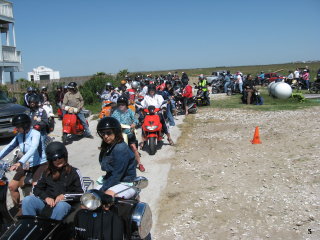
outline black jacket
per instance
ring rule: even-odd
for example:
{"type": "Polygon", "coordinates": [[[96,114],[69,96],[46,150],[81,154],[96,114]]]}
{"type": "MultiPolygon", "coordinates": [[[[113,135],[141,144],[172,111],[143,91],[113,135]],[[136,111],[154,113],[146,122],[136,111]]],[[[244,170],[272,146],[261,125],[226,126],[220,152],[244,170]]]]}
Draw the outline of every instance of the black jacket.
{"type": "Polygon", "coordinates": [[[70,173],[68,175],[64,170],[61,174],[59,179],[55,181],[53,180],[51,175],[47,176],[45,172],[42,175],[42,176],[34,187],[33,190],[33,194],[43,200],[44,200],[48,197],[55,199],[55,198],[61,194],[72,193],[83,193],[84,191],[83,183],[81,175],[78,169],[73,167],[70,173]]]}

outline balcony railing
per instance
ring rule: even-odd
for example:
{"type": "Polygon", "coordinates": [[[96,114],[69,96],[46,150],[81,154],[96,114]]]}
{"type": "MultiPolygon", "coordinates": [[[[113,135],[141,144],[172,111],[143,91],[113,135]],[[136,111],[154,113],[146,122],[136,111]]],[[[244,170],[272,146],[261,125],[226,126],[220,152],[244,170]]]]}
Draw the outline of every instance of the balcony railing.
{"type": "MultiPolygon", "coordinates": [[[[21,63],[21,52],[16,50],[16,47],[8,46],[2,46],[2,62],[6,62],[21,63]]],[[[1,58],[0,60],[1,62],[1,58]]]]}
{"type": "Polygon", "coordinates": [[[13,8],[12,3],[6,1],[0,0],[0,17],[13,18],[13,8]]]}

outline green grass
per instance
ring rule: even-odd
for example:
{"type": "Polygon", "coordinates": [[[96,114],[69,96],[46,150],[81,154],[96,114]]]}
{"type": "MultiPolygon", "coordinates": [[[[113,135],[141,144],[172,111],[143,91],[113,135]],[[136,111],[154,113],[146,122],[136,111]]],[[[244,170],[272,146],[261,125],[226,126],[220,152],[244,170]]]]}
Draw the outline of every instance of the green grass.
{"type": "Polygon", "coordinates": [[[301,63],[303,62],[295,63],[288,63],[276,64],[262,65],[240,66],[236,66],[228,67],[224,66],[218,67],[198,68],[192,69],[178,69],[158,71],[149,71],[146,73],[152,73],[153,75],[166,74],[171,71],[172,75],[176,70],[180,76],[182,71],[186,72],[190,76],[198,76],[199,74],[210,75],[213,71],[224,70],[230,70],[232,74],[239,70],[244,74],[252,74],[254,77],[262,71],[266,72],[265,73],[278,71],[277,73],[284,76],[288,76],[288,71],[290,70],[294,71],[297,67],[303,68],[308,65],[310,72],[310,81],[314,81],[318,70],[320,67],[320,61],[314,61],[316,62],[301,63]]]}
{"type": "Polygon", "coordinates": [[[253,110],[264,111],[268,111],[289,110],[294,110],[311,107],[316,106],[320,106],[320,99],[307,99],[303,102],[299,102],[298,100],[293,98],[285,99],[278,99],[268,96],[267,89],[260,89],[261,95],[264,99],[264,105],[250,105],[242,104],[241,99],[241,95],[239,94],[228,97],[224,99],[213,100],[210,107],[215,108],[236,108],[253,110]]]}
{"type": "Polygon", "coordinates": [[[86,105],[84,106],[85,108],[86,109],[91,111],[93,113],[91,114],[96,114],[100,113],[101,109],[101,103],[99,102],[97,103],[95,103],[90,105],[86,105]]]}

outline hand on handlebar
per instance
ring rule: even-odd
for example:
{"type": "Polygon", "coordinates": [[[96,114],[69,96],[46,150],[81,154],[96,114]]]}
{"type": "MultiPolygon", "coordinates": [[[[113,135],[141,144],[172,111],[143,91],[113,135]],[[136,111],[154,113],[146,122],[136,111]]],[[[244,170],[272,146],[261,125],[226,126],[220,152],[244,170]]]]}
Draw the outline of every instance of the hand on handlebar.
{"type": "Polygon", "coordinates": [[[57,196],[54,202],[54,206],[55,205],[59,202],[65,199],[64,195],[63,194],[59,194],[61,195],[57,196]]]}
{"type": "Polygon", "coordinates": [[[16,163],[10,167],[10,171],[14,171],[18,169],[19,165],[20,166],[22,165],[18,162],[19,163],[16,163]]]}

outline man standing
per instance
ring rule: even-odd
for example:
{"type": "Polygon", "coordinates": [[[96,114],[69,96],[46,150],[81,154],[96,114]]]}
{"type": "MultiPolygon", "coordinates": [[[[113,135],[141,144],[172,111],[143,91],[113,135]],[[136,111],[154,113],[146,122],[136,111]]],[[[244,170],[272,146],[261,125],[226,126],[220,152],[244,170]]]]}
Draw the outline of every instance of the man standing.
{"type": "Polygon", "coordinates": [[[203,74],[200,74],[199,78],[199,82],[198,84],[201,88],[202,86],[202,91],[204,92],[204,96],[206,100],[208,106],[209,104],[210,106],[210,101],[208,89],[208,85],[207,81],[204,76],[203,74]]]}
{"type": "Polygon", "coordinates": [[[82,95],[80,93],[77,89],[77,84],[74,82],[70,82],[68,85],[68,91],[65,95],[63,100],[63,104],[62,106],[65,111],[67,111],[71,108],[73,108],[74,113],[76,113],[81,122],[84,127],[85,131],[84,136],[85,137],[93,139],[93,136],[92,136],[83,111],[82,110],[84,103],[82,95]]]}

